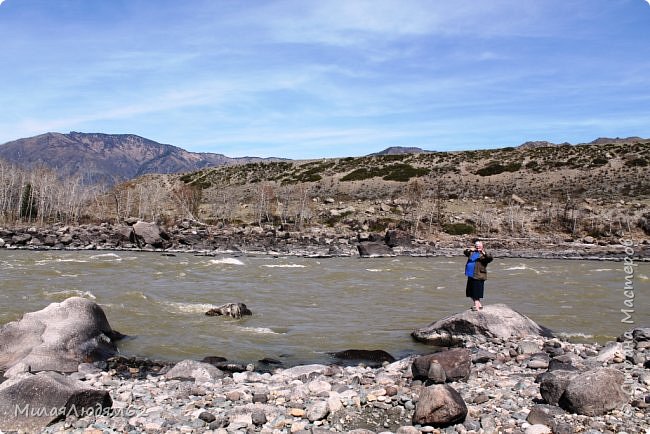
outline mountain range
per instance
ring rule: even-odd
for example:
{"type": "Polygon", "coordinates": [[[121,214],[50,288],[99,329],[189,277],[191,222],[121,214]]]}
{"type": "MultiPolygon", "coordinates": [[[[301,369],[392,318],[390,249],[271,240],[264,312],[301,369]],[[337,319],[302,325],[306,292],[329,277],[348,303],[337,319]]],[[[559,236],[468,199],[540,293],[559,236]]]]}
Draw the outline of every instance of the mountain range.
{"type": "Polygon", "coordinates": [[[170,173],[191,172],[208,167],[266,161],[277,161],[281,159],[252,157],[232,158],[216,153],[195,153],[167,144],[162,144],[133,134],[110,134],[71,132],[67,134],[49,132],[35,137],[19,139],[0,145],[0,158],[23,168],[30,168],[44,166],[56,171],[63,177],[72,177],[81,176],[87,184],[100,184],[112,185],[150,173],[170,173]]]}
{"type": "MultiPolygon", "coordinates": [[[[42,166],[55,170],[63,177],[82,177],[87,184],[104,184],[109,186],[150,173],[167,174],[171,173],[192,172],[210,167],[258,162],[289,161],[281,158],[265,158],[253,157],[231,158],[219,153],[197,153],[188,151],[176,146],[159,143],[133,134],[111,134],[71,132],[67,134],[49,132],[38,136],[20,139],[0,145],[0,159],[26,169],[42,166]]],[[[394,146],[370,155],[398,155],[436,152],[427,151],[417,147],[406,147],[394,146]]],[[[616,144],[635,143],[647,140],[638,137],[626,138],[599,138],[588,144],[612,143],[616,144]]],[[[556,144],[545,141],[523,143],[519,148],[527,148],[569,145],[568,143],[556,144]]]]}

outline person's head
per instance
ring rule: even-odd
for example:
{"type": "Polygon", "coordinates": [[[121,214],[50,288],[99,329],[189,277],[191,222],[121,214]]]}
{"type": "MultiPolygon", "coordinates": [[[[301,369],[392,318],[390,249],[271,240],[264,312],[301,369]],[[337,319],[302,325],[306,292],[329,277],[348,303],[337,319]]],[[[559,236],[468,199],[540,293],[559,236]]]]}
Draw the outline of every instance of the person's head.
{"type": "Polygon", "coordinates": [[[475,250],[482,251],[483,249],[483,243],[481,241],[477,240],[476,242],[475,240],[474,247],[477,249],[475,250]]]}

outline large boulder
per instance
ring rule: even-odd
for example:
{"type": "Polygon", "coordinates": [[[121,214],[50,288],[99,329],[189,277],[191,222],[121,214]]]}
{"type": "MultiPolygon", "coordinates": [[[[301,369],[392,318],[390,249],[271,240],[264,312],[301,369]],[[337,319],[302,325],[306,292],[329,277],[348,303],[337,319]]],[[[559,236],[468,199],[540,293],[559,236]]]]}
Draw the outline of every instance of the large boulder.
{"type": "Polygon", "coordinates": [[[434,385],[422,389],[412,420],[414,424],[427,425],[435,427],[444,427],[463,422],[467,416],[468,410],[466,405],[461,395],[454,389],[447,385],[434,385]]]}
{"type": "Polygon", "coordinates": [[[438,346],[452,346],[461,345],[470,338],[477,335],[507,339],[512,338],[523,338],[527,336],[538,336],[553,337],[552,331],[536,323],[529,318],[511,309],[504,304],[485,305],[481,311],[473,311],[469,310],[449,316],[412,332],[412,337],[418,341],[432,344],[438,346]]]}
{"type": "Polygon", "coordinates": [[[156,224],[147,222],[139,221],[133,225],[133,229],[135,236],[136,242],[142,246],[149,245],[155,248],[163,248],[169,244],[169,235],[156,224]]]}
{"type": "Polygon", "coordinates": [[[433,379],[431,374],[437,373],[430,368],[438,363],[444,372],[445,381],[450,382],[464,380],[468,380],[471,369],[471,355],[469,349],[453,349],[419,357],[414,359],[411,370],[412,369],[413,378],[422,380],[433,379]]]}
{"type": "Polygon", "coordinates": [[[394,252],[390,247],[383,243],[375,242],[362,242],[357,245],[358,251],[361,257],[375,257],[390,256],[394,256],[394,252]]]}
{"type": "Polygon", "coordinates": [[[590,416],[599,416],[607,413],[626,404],[629,398],[623,389],[625,377],[621,371],[611,368],[598,368],[580,372],[560,370],[545,373],[540,376],[540,393],[542,397],[548,404],[557,405],[570,412],[590,416]]]}
{"type": "Polygon", "coordinates": [[[108,391],[89,388],[81,382],[54,372],[41,372],[35,375],[31,374],[22,374],[0,384],[0,430],[9,431],[39,432],[48,425],[67,416],[82,417],[87,414],[108,414],[112,406],[112,401],[108,391]]]}
{"type": "Polygon", "coordinates": [[[92,301],[79,297],[73,297],[59,303],[53,303],[40,311],[24,314],[20,320],[8,323],[0,328],[0,370],[4,371],[21,362],[27,365],[32,372],[43,371],[76,372],[79,363],[105,360],[118,352],[114,341],[124,336],[113,331],[101,307],[92,301]]]}
{"type": "Polygon", "coordinates": [[[603,415],[612,410],[622,407],[627,403],[629,398],[623,389],[625,378],[624,374],[620,371],[612,368],[602,368],[588,371],[575,376],[570,380],[564,392],[559,401],[559,406],[570,412],[591,416],[598,416],[603,415]]]}
{"type": "Polygon", "coordinates": [[[540,375],[538,381],[540,384],[540,393],[543,399],[549,404],[554,405],[558,405],[559,402],[567,387],[570,381],[579,373],[573,370],[553,370],[540,375]]]}

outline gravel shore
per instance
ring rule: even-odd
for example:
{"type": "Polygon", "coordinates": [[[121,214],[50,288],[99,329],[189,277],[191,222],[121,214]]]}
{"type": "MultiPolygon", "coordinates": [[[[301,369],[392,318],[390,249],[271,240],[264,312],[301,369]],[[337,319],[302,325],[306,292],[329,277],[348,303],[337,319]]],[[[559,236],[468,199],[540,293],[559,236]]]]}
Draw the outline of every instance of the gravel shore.
{"type": "Polygon", "coordinates": [[[531,337],[524,340],[490,339],[478,335],[467,344],[472,356],[471,372],[467,380],[446,383],[458,392],[467,405],[467,416],[463,422],[440,428],[413,424],[412,418],[422,392],[430,382],[413,378],[411,367],[415,356],[376,368],[362,366],[308,365],[263,372],[250,364],[245,372],[227,373],[198,362],[181,362],[174,367],[147,361],[136,361],[95,365],[83,364],[73,376],[96,388],[108,390],[113,400],[113,408],[104,414],[69,415],[65,420],[45,428],[47,433],[77,433],[94,434],[115,432],[126,433],[299,433],[337,432],[414,434],[419,432],[468,433],[644,433],[650,431],[650,365],[650,342],[635,342],[623,353],[595,344],[571,343],[554,338],[531,337]],[[544,404],[536,377],[548,369],[549,363],[561,356],[572,358],[576,362],[598,367],[608,366],[623,373],[627,390],[631,393],[627,404],[602,416],[587,416],[569,413],[557,407],[544,404]]]}

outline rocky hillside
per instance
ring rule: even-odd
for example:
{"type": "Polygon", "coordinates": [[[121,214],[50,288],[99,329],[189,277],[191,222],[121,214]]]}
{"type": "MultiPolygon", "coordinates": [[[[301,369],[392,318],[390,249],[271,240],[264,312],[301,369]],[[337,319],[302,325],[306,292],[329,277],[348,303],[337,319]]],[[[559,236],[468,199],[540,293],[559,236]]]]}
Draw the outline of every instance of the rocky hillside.
{"type": "Polygon", "coordinates": [[[62,178],[82,176],[85,182],[91,184],[102,183],[111,185],[151,173],[173,173],[195,171],[207,167],[265,160],[261,158],[230,158],[221,154],[209,153],[193,153],[172,145],[162,144],[135,135],[125,134],[108,134],[72,132],[68,134],[48,133],[29,138],[21,139],[0,145],[0,158],[23,168],[42,166],[55,170],[62,178]]]}
{"type": "Polygon", "coordinates": [[[474,234],[483,237],[524,237],[550,236],[560,240],[586,238],[591,240],[610,237],[609,244],[625,233],[650,234],[650,177],[648,173],[650,141],[631,144],[554,145],[474,151],[394,154],[305,161],[287,161],[216,167],[179,175],[152,175],[118,186],[102,211],[111,210],[110,201],[119,204],[117,214],[110,214],[118,220],[133,216],[153,220],[170,222],[190,218],[209,224],[294,228],[330,228],[343,234],[376,232],[381,233],[390,228],[398,228],[424,239],[439,239],[443,235],[474,234]]]}

